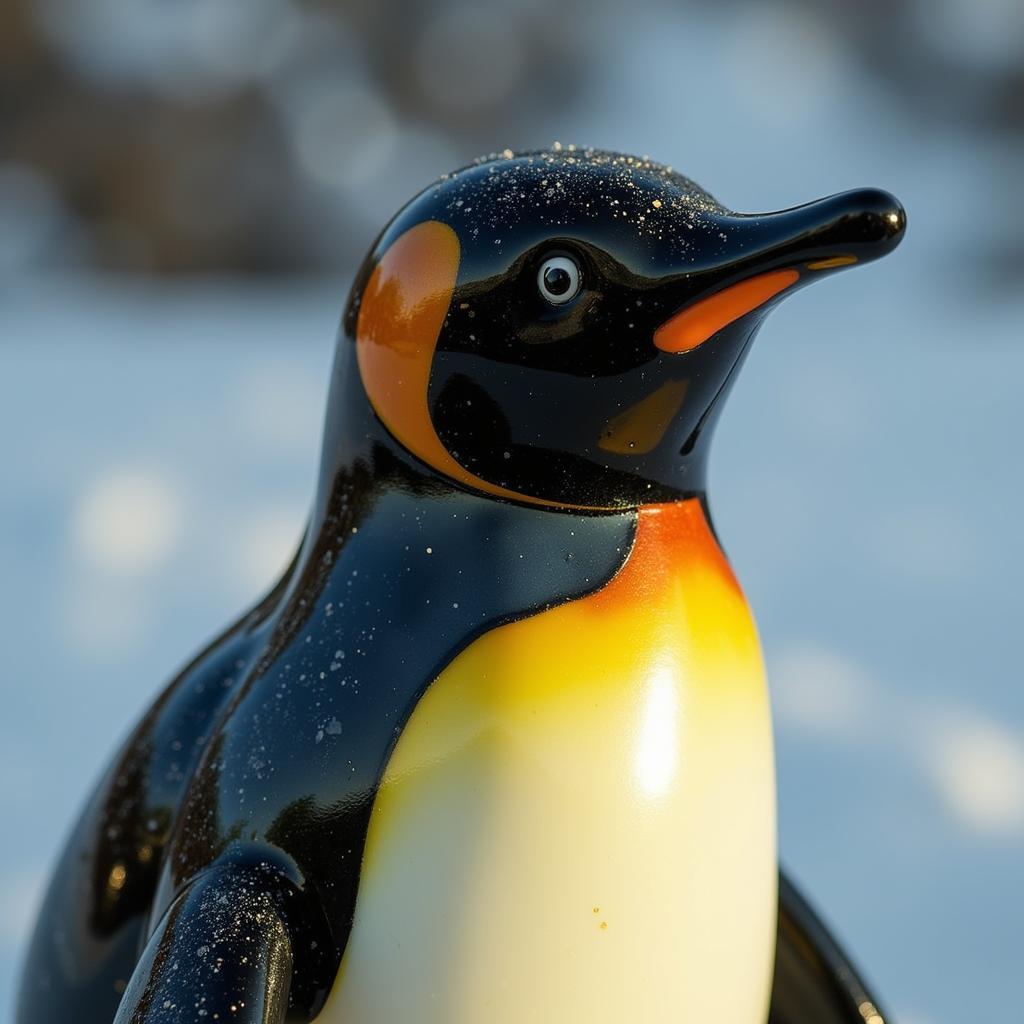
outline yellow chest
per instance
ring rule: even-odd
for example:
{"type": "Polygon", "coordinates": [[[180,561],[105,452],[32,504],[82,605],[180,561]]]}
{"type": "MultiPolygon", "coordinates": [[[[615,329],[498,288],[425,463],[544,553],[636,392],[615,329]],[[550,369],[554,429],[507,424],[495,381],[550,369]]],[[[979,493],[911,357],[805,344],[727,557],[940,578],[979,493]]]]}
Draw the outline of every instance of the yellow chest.
{"type": "Polygon", "coordinates": [[[774,777],[768,702],[756,632],[745,603],[695,501],[641,510],[635,547],[621,574],[596,594],[494,630],[473,643],[436,679],[412,715],[393,753],[373,809],[352,933],[337,981],[320,1019],[330,1024],[521,1024],[525,1019],[580,1024],[699,1021],[752,1024],[766,1018],[774,950],[776,891],[774,777]]]}

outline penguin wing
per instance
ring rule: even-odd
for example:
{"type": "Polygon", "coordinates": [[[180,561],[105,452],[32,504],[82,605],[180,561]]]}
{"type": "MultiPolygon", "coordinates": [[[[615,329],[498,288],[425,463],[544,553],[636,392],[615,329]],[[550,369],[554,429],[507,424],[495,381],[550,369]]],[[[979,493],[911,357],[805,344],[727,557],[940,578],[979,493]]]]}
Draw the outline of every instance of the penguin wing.
{"type": "Polygon", "coordinates": [[[769,1024],[883,1024],[886,1019],[855,970],[821,921],[785,874],[780,871],[779,888],[779,915],[775,970],[769,1024]]]}
{"type": "Polygon", "coordinates": [[[265,598],[226,629],[176,675],[146,711],[98,783],[66,843],[39,912],[23,967],[14,1020],[19,1024],[60,1024],[73,1018],[78,1024],[110,1024],[137,959],[166,846],[181,797],[205,743],[203,738],[259,648],[252,634],[274,609],[294,568],[294,562],[278,585],[265,598]]]}
{"type": "MultiPolygon", "coordinates": [[[[251,865],[224,865],[195,880],[172,904],[142,954],[115,1019],[115,1024],[181,1024],[201,1017],[212,1020],[230,1020],[237,1024],[285,1024],[293,971],[294,912],[288,906],[298,893],[266,862],[251,865]]],[[[778,943],[769,1024],[882,1024],[884,1018],[852,966],[803,898],[784,874],[780,874],[778,943]]]]}
{"type": "Polygon", "coordinates": [[[276,870],[268,865],[223,865],[194,880],[174,901],[149,940],[135,968],[113,1024],[185,1024],[196,1020],[230,1021],[234,1024],[284,1024],[293,972],[292,940],[289,929],[287,903],[297,896],[276,870]]]}

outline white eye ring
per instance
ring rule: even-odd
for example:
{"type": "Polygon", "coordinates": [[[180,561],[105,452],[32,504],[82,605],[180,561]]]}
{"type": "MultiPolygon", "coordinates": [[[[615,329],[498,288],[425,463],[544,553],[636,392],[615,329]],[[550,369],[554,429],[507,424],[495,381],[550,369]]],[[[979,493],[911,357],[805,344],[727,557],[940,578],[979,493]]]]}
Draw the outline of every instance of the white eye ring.
{"type": "Polygon", "coordinates": [[[566,256],[552,256],[545,260],[539,269],[537,279],[539,291],[546,301],[554,305],[568,304],[579,292],[581,287],[581,277],[580,268],[574,260],[566,256]]]}

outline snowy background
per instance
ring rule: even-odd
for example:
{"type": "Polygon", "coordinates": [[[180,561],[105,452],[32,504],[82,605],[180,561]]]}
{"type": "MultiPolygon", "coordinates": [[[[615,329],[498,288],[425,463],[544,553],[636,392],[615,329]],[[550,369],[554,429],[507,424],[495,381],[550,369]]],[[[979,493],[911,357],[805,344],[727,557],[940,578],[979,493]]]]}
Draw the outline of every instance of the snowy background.
{"type": "MultiPolygon", "coordinates": [[[[649,154],[683,169],[738,211],[774,210],[861,184],[889,188],[906,203],[911,228],[895,256],[802,292],[771,315],[730,401],[715,444],[711,496],[717,525],[758,617],[770,670],[777,727],[782,857],[902,1024],[982,1024],[1019,1019],[1019,967],[1024,945],[1024,679],[1021,671],[1024,321],[1019,200],[1013,190],[1024,156],[1021,132],[960,114],[953,99],[936,110],[912,102],[929,68],[958,67],[965,83],[1020,68],[1024,25],[1018,4],[986,0],[878,7],[871,22],[846,23],[833,5],[663,5],[531,7],[547,56],[516,29],[509,5],[442,9],[409,44],[412,84],[385,87],[373,59],[287,91],[273,53],[242,59],[203,3],[183,5],[198,35],[149,27],[120,0],[87,0],[69,26],[60,0],[46,0],[33,30],[78,94],[99,107],[144,94],[184,113],[225,98],[256,65],[290,117],[287,184],[303,231],[254,237],[251,226],[281,213],[261,200],[242,212],[246,233],[216,221],[216,204],[183,201],[196,230],[171,236],[151,218],[103,220],[55,165],[27,157],[0,163],[0,613],[2,709],[0,713],[0,1004],[9,1007],[27,929],[61,838],[107,756],[176,665],[271,582],[296,543],[313,489],[333,334],[355,262],[385,218],[422,184],[484,150],[572,141],[649,154]],[[879,55],[886,45],[934,62],[903,81],[879,55]],[[527,81],[538,59],[548,76],[542,97],[527,81]],[[494,50],[486,63],[472,57],[481,38],[494,50]],[[99,31],[115,17],[124,33],[99,31]]],[[[229,189],[253,170],[226,157],[213,175],[229,189]]],[[[980,86],[962,85],[964,110],[988,111],[980,86]]],[[[261,17],[299,6],[260,0],[261,17]]],[[[344,44],[359,50],[358,18],[344,44]]]]}

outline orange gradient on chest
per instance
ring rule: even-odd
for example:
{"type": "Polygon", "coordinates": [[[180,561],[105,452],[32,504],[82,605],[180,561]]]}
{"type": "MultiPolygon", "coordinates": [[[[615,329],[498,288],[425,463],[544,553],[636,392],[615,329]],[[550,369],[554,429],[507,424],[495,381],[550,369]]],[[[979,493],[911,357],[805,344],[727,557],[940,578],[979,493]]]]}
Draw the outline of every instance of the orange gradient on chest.
{"type": "Polygon", "coordinates": [[[555,1019],[566,1024],[675,1023],[686,1019],[745,1024],[766,1019],[776,928],[774,781],[768,702],[756,632],[748,608],[697,500],[639,509],[634,545],[621,571],[597,593],[485,632],[443,670],[414,709],[386,768],[372,813],[353,928],[341,971],[321,1018],[328,1024],[366,1024],[415,1018],[420,1024],[506,1024],[555,1019]]]}

